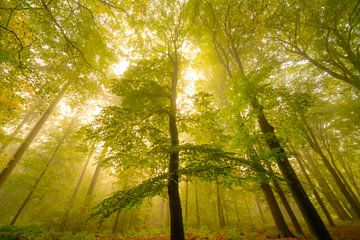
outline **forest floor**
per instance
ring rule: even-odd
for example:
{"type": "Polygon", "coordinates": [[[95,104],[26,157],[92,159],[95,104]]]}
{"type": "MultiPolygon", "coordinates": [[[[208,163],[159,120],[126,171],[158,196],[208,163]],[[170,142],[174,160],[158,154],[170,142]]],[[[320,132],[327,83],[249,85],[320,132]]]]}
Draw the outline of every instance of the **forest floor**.
{"type": "MultiPolygon", "coordinates": [[[[197,234],[195,233],[187,236],[185,240],[264,240],[268,239],[285,240],[292,240],[296,239],[301,240],[310,240],[311,238],[308,233],[305,233],[305,237],[295,238],[281,238],[277,236],[274,232],[269,229],[265,230],[259,229],[252,229],[252,231],[242,232],[236,231],[224,232],[220,232],[209,235],[210,234],[197,234]]],[[[355,223],[338,224],[336,227],[329,228],[333,240],[360,240],[360,222],[355,223]]],[[[167,236],[155,236],[151,237],[114,237],[102,238],[100,237],[95,240],[167,240],[170,238],[167,236]]]]}
{"type": "MultiPolygon", "coordinates": [[[[0,240],[60,240],[167,240],[170,238],[164,235],[148,236],[152,233],[139,231],[127,236],[122,236],[110,234],[104,235],[100,233],[98,234],[87,232],[50,232],[30,225],[28,226],[19,227],[11,226],[0,226],[0,240]]],[[[295,238],[280,238],[278,237],[274,228],[262,229],[256,228],[236,229],[225,229],[219,232],[211,233],[209,231],[195,230],[192,234],[187,235],[186,240],[263,240],[267,239],[280,240],[294,240],[295,238]]],[[[332,236],[333,240],[360,240],[360,222],[354,223],[340,223],[335,227],[329,229],[332,236]]],[[[305,237],[297,238],[300,240],[310,240],[309,234],[305,232],[305,237]]]]}

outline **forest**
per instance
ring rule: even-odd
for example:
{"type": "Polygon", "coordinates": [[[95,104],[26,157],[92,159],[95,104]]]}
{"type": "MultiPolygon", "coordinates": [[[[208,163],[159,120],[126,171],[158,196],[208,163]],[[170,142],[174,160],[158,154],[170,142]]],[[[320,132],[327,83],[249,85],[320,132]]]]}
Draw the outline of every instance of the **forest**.
{"type": "Polygon", "coordinates": [[[302,239],[339,240],[360,239],[360,0],[0,0],[0,240],[68,240],[72,239],[101,240],[175,240],[302,239]]]}

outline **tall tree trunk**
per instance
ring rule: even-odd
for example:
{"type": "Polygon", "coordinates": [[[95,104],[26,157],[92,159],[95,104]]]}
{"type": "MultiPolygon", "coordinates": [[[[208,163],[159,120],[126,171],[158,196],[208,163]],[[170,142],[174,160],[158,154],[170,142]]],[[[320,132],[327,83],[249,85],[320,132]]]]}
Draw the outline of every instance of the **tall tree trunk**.
{"type": "Polygon", "coordinates": [[[30,200],[33,194],[37,188],[42,178],[45,174],[47,170],[54,160],[57,153],[60,148],[65,140],[69,135],[71,131],[74,122],[77,118],[77,116],[75,116],[69,125],[69,126],[66,130],[63,136],[58,143],[49,159],[47,163],[42,170],[36,180],[35,183],[31,189],[29,193],[20,207],[10,223],[10,225],[14,225],[24,209],[30,200]]]}
{"type": "Polygon", "coordinates": [[[276,162],[290,189],[296,202],[300,209],[307,224],[310,231],[314,238],[321,239],[332,239],[326,227],[315,208],[308,197],[295,172],[290,163],[285,151],[282,147],[275,134],[274,127],[270,124],[265,115],[262,107],[254,96],[251,102],[253,108],[257,113],[257,118],[260,128],[262,132],[266,138],[266,142],[268,146],[274,153],[276,160],[276,162]]]}
{"type": "Polygon", "coordinates": [[[187,223],[188,219],[188,199],[189,185],[187,180],[186,182],[185,185],[186,183],[185,189],[186,187],[185,192],[185,220],[187,223]]]}
{"type": "Polygon", "coordinates": [[[112,233],[116,233],[117,230],[120,217],[120,211],[118,211],[115,218],[114,224],[112,229],[112,233]]]}
{"type": "Polygon", "coordinates": [[[28,148],[42,128],[44,124],[55,109],[58,103],[61,99],[70,85],[71,81],[68,81],[63,87],[57,96],[52,104],[48,107],[39,120],[20,146],[6,166],[2,171],[0,174],[0,189],[6,181],[9,176],[28,148]]]}
{"type": "Polygon", "coordinates": [[[195,200],[196,216],[196,225],[198,229],[200,226],[200,217],[199,208],[198,193],[198,188],[197,183],[196,181],[194,185],[195,189],[195,200]]]}
{"type": "Polygon", "coordinates": [[[169,204],[170,214],[170,232],[171,240],[184,240],[184,233],[182,213],[180,197],[179,192],[179,176],[178,172],[179,166],[179,141],[177,125],[177,108],[176,104],[177,96],[177,86],[179,70],[178,68],[179,61],[178,63],[177,47],[174,43],[174,55],[171,59],[173,64],[173,71],[171,85],[170,109],[169,114],[169,130],[171,142],[171,146],[173,149],[170,154],[169,166],[168,169],[169,174],[168,187],[169,204]]]}
{"type": "Polygon", "coordinates": [[[84,212],[87,213],[89,207],[91,207],[91,203],[93,198],[94,190],[98,179],[100,175],[101,167],[102,162],[106,155],[107,151],[107,147],[105,146],[104,145],[98,161],[97,165],[90,184],[85,198],[84,207],[84,212]]]}
{"type": "Polygon", "coordinates": [[[264,195],[269,207],[277,229],[278,230],[281,237],[294,237],[287,225],[287,224],[283,216],[279,206],[276,200],[273,192],[271,186],[267,183],[261,183],[260,187],[263,192],[264,195]]]}
{"type": "Polygon", "coordinates": [[[223,205],[221,195],[221,191],[220,186],[218,182],[216,182],[216,189],[217,205],[218,215],[220,228],[221,228],[225,227],[226,223],[225,221],[223,205]]]}
{"type": "Polygon", "coordinates": [[[303,114],[299,114],[301,119],[306,127],[307,130],[309,135],[307,139],[312,149],[319,155],[329,172],[332,176],[335,181],[335,182],[342,193],[350,205],[355,214],[355,218],[360,219],[360,204],[359,200],[353,197],[333,167],[330,162],[321,149],[321,148],[316,138],[316,137],[307,121],[304,116],[303,114]]]}
{"type": "Polygon", "coordinates": [[[266,222],[264,215],[259,199],[255,196],[256,203],[258,208],[259,214],[261,218],[262,223],[265,224],[266,222]]]}
{"type": "Polygon", "coordinates": [[[245,194],[242,194],[243,199],[244,203],[248,216],[250,223],[253,224],[253,220],[251,214],[248,204],[245,194]]]}
{"type": "MultiPolygon", "coordinates": [[[[320,175],[321,171],[310,154],[304,152],[308,158],[308,164],[311,166],[306,166],[309,171],[311,172],[315,179],[318,183],[323,194],[326,198],[334,210],[341,220],[346,221],[352,220],[351,219],[351,217],[347,211],[346,211],[336,195],[335,195],[334,191],[330,188],[330,185],[321,173],[320,175]]],[[[306,163],[302,161],[303,165],[304,164],[306,163]]]]}
{"type": "MultiPolygon", "coordinates": [[[[249,102],[254,110],[257,114],[257,121],[263,134],[266,138],[266,142],[271,151],[273,151],[276,158],[276,162],[290,189],[296,202],[302,213],[309,229],[314,238],[324,240],[332,239],[325,225],[307,195],[297,176],[289,161],[285,151],[282,147],[275,134],[274,127],[269,122],[264,113],[262,105],[257,101],[256,95],[249,96],[249,102]]],[[[235,60],[241,77],[245,84],[248,84],[248,82],[240,56],[233,39],[229,39],[231,52],[235,60]]]]}
{"type": "Polygon", "coordinates": [[[234,206],[236,214],[237,222],[238,225],[240,225],[240,218],[239,211],[237,203],[236,198],[233,198],[234,206]]]}
{"type": "Polygon", "coordinates": [[[79,178],[73,192],[65,212],[63,220],[61,224],[61,230],[64,230],[69,216],[71,210],[73,206],[81,185],[87,169],[87,167],[89,163],[95,148],[95,144],[93,144],[83,167],[79,178]]]}
{"type": "Polygon", "coordinates": [[[310,177],[306,171],[305,167],[304,166],[297,153],[294,150],[296,149],[292,148],[296,155],[295,156],[295,158],[300,168],[302,173],[306,179],[310,187],[324,214],[330,226],[335,226],[335,224],[330,214],[320,196],[316,189],[316,188],[310,177]]]}
{"type": "Polygon", "coordinates": [[[1,145],[0,150],[0,154],[2,153],[13,140],[20,131],[24,125],[28,122],[35,112],[36,108],[36,106],[33,108],[27,113],[26,114],[20,123],[16,128],[10,135],[10,140],[5,143],[1,145]]]}
{"type": "MultiPolygon", "coordinates": [[[[272,181],[275,188],[275,190],[279,196],[282,203],[295,229],[295,232],[299,235],[303,236],[304,234],[298,221],[287,199],[285,194],[282,189],[276,178],[273,178],[272,181]]],[[[272,173],[272,170],[271,171],[272,173]]]]}

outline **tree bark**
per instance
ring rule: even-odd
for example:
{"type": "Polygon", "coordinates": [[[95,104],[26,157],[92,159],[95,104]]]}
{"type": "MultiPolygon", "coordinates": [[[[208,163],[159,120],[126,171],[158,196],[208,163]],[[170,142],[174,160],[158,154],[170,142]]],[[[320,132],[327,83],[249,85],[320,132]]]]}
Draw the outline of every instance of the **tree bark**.
{"type": "Polygon", "coordinates": [[[221,191],[219,183],[216,182],[216,189],[217,205],[218,215],[220,228],[222,228],[226,226],[226,222],[225,221],[223,205],[221,195],[221,191]]]}
{"type": "Polygon", "coordinates": [[[169,175],[168,186],[169,205],[170,215],[170,232],[171,240],[185,240],[182,213],[180,197],[179,192],[179,176],[178,172],[179,166],[179,141],[177,125],[177,108],[176,104],[177,96],[177,86],[179,70],[178,67],[178,62],[177,47],[174,43],[174,55],[171,59],[173,64],[173,71],[171,85],[170,109],[169,114],[169,130],[172,150],[170,156],[168,171],[169,175]]]}
{"type": "Polygon", "coordinates": [[[260,187],[264,194],[266,200],[270,209],[272,215],[277,229],[278,230],[281,237],[295,237],[291,232],[287,225],[287,224],[283,216],[279,206],[276,200],[273,192],[271,186],[267,183],[261,183],[260,187]]]}
{"type": "Polygon", "coordinates": [[[48,107],[34,127],[30,132],[13,156],[6,166],[2,171],[0,174],[0,189],[6,181],[9,176],[12,172],[17,164],[19,162],[26,151],[37,135],[38,134],[49,117],[55,109],[57,105],[61,99],[64,95],[67,89],[70,85],[72,81],[68,81],[63,87],[57,96],[52,104],[48,107]]]}
{"type": "Polygon", "coordinates": [[[195,189],[195,200],[196,216],[196,225],[198,229],[200,226],[200,217],[199,208],[198,193],[197,183],[196,181],[194,185],[195,189]]]}
{"type": "Polygon", "coordinates": [[[187,223],[188,219],[188,197],[189,185],[187,180],[186,182],[185,185],[186,183],[185,189],[186,187],[185,192],[185,220],[187,223]]]}
{"type": "Polygon", "coordinates": [[[289,161],[285,151],[282,147],[275,134],[274,127],[270,124],[265,115],[263,111],[263,107],[259,104],[255,96],[254,96],[251,102],[253,108],[257,113],[257,117],[258,123],[262,132],[266,138],[266,142],[268,146],[275,156],[276,162],[290,189],[296,202],[300,209],[306,222],[309,229],[314,238],[323,240],[328,239],[332,239],[325,225],[307,195],[296,174],[289,161]]]}
{"type": "MultiPolygon", "coordinates": [[[[314,159],[312,159],[310,154],[307,154],[308,160],[308,162],[310,166],[306,166],[312,173],[312,174],[318,183],[323,194],[325,196],[332,207],[341,220],[346,221],[352,220],[351,219],[351,217],[347,211],[346,211],[336,195],[335,195],[334,191],[330,188],[330,185],[321,173],[321,171],[316,164],[314,159]]],[[[301,163],[305,164],[305,161],[301,163]]]]}
{"type": "Polygon", "coordinates": [[[334,227],[335,225],[335,224],[330,214],[320,196],[316,189],[316,188],[310,177],[306,171],[305,168],[300,159],[298,156],[295,156],[295,160],[296,159],[299,166],[310,187],[324,214],[330,226],[334,227]]]}
{"type": "Polygon", "coordinates": [[[261,205],[258,198],[257,197],[255,198],[259,213],[263,224],[267,223],[266,222],[263,211],[261,207],[261,205]]]}
{"type": "Polygon", "coordinates": [[[91,205],[96,184],[98,179],[100,175],[101,168],[101,164],[106,155],[107,151],[107,147],[103,145],[103,149],[100,155],[99,160],[96,166],[95,172],[94,173],[90,184],[85,198],[84,207],[84,212],[87,213],[88,209],[91,205]]]}
{"type": "Polygon", "coordinates": [[[277,180],[278,179],[273,178],[272,181],[274,185],[275,189],[275,190],[279,196],[282,203],[295,229],[295,232],[299,235],[303,236],[304,234],[300,225],[286,197],[286,196],[277,180]]]}
{"type": "Polygon", "coordinates": [[[115,233],[117,230],[118,225],[120,217],[120,211],[118,211],[115,218],[114,224],[112,229],[112,233],[115,233]]]}

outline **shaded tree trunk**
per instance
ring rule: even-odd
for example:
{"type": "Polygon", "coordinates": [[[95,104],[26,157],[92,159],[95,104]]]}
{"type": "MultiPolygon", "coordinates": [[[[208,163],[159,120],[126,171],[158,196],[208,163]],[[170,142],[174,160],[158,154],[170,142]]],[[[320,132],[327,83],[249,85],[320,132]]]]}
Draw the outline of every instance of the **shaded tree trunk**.
{"type": "Polygon", "coordinates": [[[175,56],[171,57],[173,68],[172,78],[171,85],[170,108],[169,115],[169,130],[172,150],[170,156],[168,171],[169,175],[168,186],[167,185],[169,199],[170,221],[170,232],[171,240],[184,240],[184,233],[182,213],[180,197],[179,192],[179,176],[178,172],[179,166],[179,149],[178,151],[179,141],[177,125],[177,108],[176,104],[177,96],[177,86],[179,70],[178,67],[178,58],[177,47],[174,42],[174,55],[175,56]]]}
{"type": "Polygon", "coordinates": [[[223,204],[221,194],[221,188],[219,184],[220,183],[216,183],[216,187],[217,205],[218,215],[220,227],[221,228],[225,227],[226,225],[224,214],[223,204]]]}
{"type": "Polygon", "coordinates": [[[271,186],[267,183],[261,183],[260,187],[264,194],[266,200],[270,209],[272,215],[277,229],[278,230],[281,237],[294,237],[287,225],[279,206],[276,200],[273,192],[271,186]]]}
{"type": "Polygon", "coordinates": [[[188,221],[188,198],[189,186],[188,181],[186,181],[185,192],[185,221],[188,221]]]}
{"type": "Polygon", "coordinates": [[[267,223],[266,222],[263,211],[261,207],[261,205],[258,198],[257,197],[255,198],[259,213],[260,216],[263,224],[267,223]]]}
{"type": "Polygon", "coordinates": [[[304,234],[298,221],[286,197],[286,196],[277,180],[278,179],[273,178],[272,181],[274,185],[275,189],[275,190],[279,196],[282,203],[293,225],[297,234],[303,236],[304,234]]]}
{"type": "Polygon", "coordinates": [[[244,194],[242,195],[244,203],[248,216],[249,220],[250,220],[251,224],[253,224],[253,220],[251,214],[248,204],[247,200],[244,194]]]}
{"type": "Polygon", "coordinates": [[[307,224],[310,231],[314,238],[321,239],[332,239],[326,227],[315,208],[308,197],[296,174],[289,161],[285,151],[280,144],[275,134],[274,127],[270,124],[265,115],[262,107],[254,96],[251,102],[253,108],[257,113],[257,118],[260,128],[262,132],[266,138],[266,142],[268,146],[275,156],[276,162],[290,189],[296,202],[300,209],[307,224]]]}
{"type": "Polygon", "coordinates": [[[120,211],[118,211],[115,218],[114,224],[112,229],[112,233],[116,233],[117,230],[120,217],[120,211]]]}
{"type": "Polygon", "coordinates": [[[200,225],[200,217],[199,208],[198,193],[197,183],[196,181],[194,185],[195,189],[195,200],[196,216],[196,225],[199,229],[200,225]]]}
{"type": "Polygon", "coordinates": [[[107,151],[107,147],[103,145],[103,149],[100,155],[99,160],[96,166],[96,168],[94,173],[90,184],[85,198],[85,202],[84,204],[85,210],[85,214],[91,205],[96,184],[98,179],[100,175],[101,168],[101,164],[106,155],[107,151]]]}
{"type": "MultiPolygon", "coordinates": [[[[346,221],[351,220],[351,217],[347,211],[346,211],[336,195],[335,195],[334,191],[330,188],[330,185],[321,173],[320,175],[321,171],[316,164],[314,159],[312,159],[311,155],[307,154],[309,166],[306,166],[310,171],[318,183],[323,194],[326,198],[334,210],[341,220],[346,221]]],[[[306,163],[302,161],[303,165],[304,164],[306,163]]]]}
{"type": "Polygon", "coordinates": [[[330,214],[320,196],[316,189],[316,188],[310,177],[306,171],[306,170],[300,159],[296,153],[295,159],[296,159],[299,166],[310,187],[324,214],[330,226],[335,226],[335,224],[330,214]]]}
{"type": "Polygon", "coordinates": [[[18,149],[12,157],[4,169],[1,171],[0,176],[0,189],[6,181],[9,176],[12,172],[17,164],[21,159],[24,154],[30,145],[38,134],[49,117],[52,113],[70,85],[71,81],[68,81],[63,87],[55,99],[46,110],[41,117],[34,127],[30,132],[18,149]]]}

